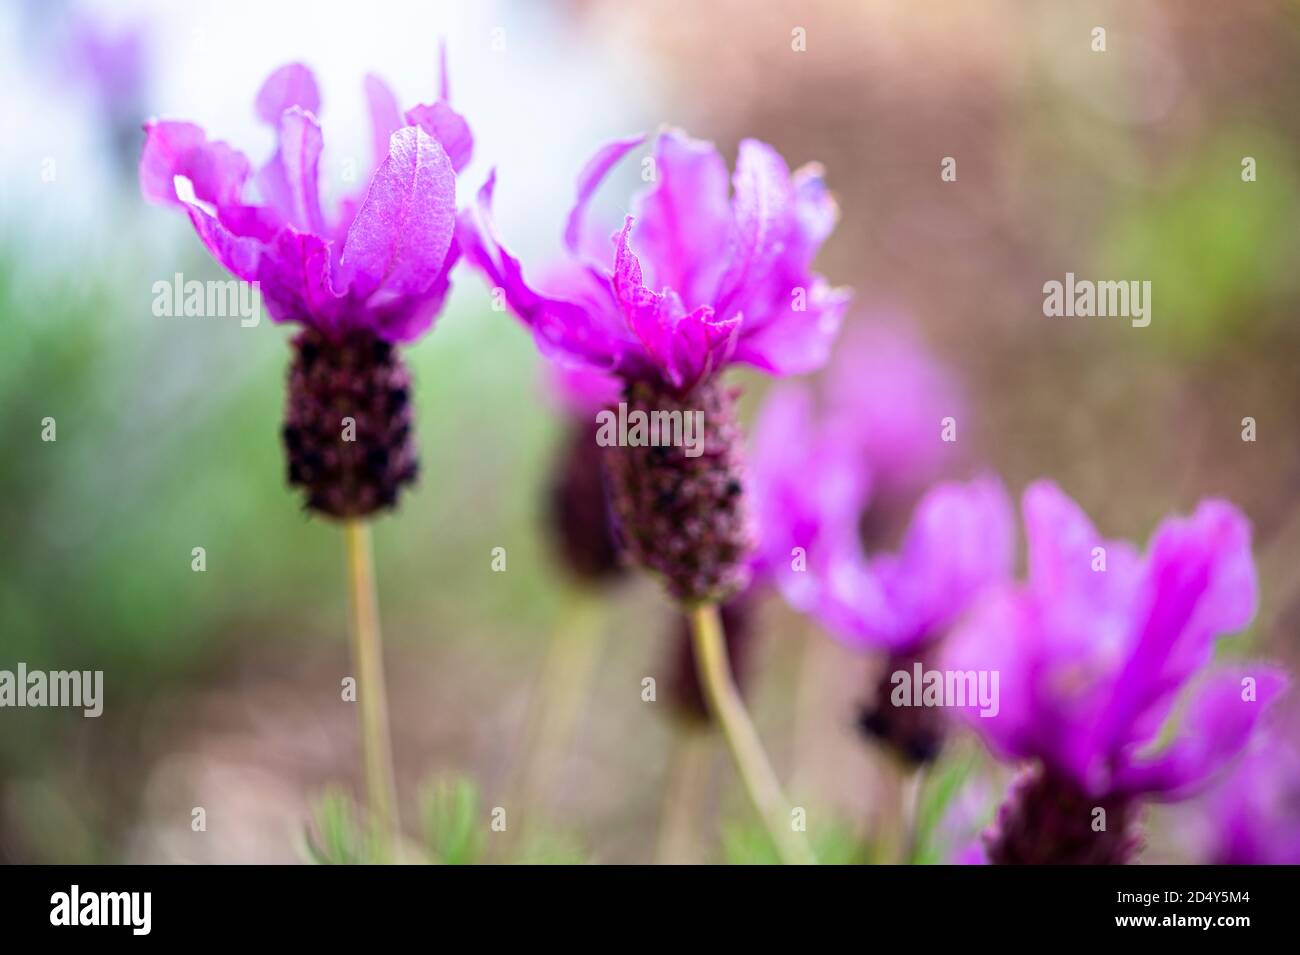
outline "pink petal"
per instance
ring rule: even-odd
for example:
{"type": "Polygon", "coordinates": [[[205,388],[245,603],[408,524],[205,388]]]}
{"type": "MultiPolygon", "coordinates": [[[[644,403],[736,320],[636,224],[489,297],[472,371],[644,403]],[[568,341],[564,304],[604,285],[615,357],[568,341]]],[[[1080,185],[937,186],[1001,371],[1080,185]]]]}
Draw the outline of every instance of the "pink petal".
{"type": "Polygon", "coordinates": [[[255,108],[258,116],[265,122],[278,128],[283,111],[295,106],[318,116],[320,112],[320,95],[313,73],[306,66],[299,63],[292,63],[276,69],[266,80],[257,95],[255,108]]]}
{"type": "Polygon", "coordinates": [[[340,297],[334,290],[331,275],[331,250],[328,242],[317,236],[288,227],[282,230],[267,250],[258,270],[261,292],[271,318],[277,322],[295,321],[328,331],[337,326],[340,297]]]}
{"type": "Polygon", "coordinates": [[[1250,528],[1244,516],[1228,503],[1213,500],[1202,503],[1191,517],[1164,521],[1152,539],[1142,590],[1135,607],[1133,645],[1126,664],[1115,684],[1111,703],[1092,733],[1100,749],[1109,748],[1122,739],[1147,739],[1154,734],[1167,715],[1177,692],[1192,674],[1210,661],[1217,636],[1243,629],[1255,613],[1257,586],[1250,546],[1250,528]]]}
{"type": "Polygon", "coordinates": [[[640,134],[611,142],[601,146],[584,167],[578,178],[576,202],[568,216],[564,233],[565,244],[571,252],[580,253],[582,223],[589,200],[613,167],[630,151],[645,141],[645,134],[640,134]]]}
{"type": "Polygon", "coordinates": [[[314,116],[295,106],[283,111],[278,127],[279,145],[271,160],[258,174],[258,184],[282,219],[301,231],[324,235],[325,228],[319,200],[318,167],[323,146],[321,130],[314,116]]]}
{"type": "Polygon", "coordinates": [[[469,262],[481,271],[492,286],[501,289],[511,309],[532,331],[541,352],[554,360],[587,364],[599,369],[621,370],[633,347],[631,339],[615,330],[614,319],[621,323],[622,318],[611,295],[606,307],[611,314],[606,316],[594,303],[581,304],[562,297],[542,294],[525,281],[520,263],[504,246],[497,232],[491,209],[496,177],[494,170],[479,191],[474,208],[460,215],[457,227],[457,238],[469,262]]]}
{"type": "Polygon", "coordinates": [[[726,263],[733,216],[728,197],[728,176],[725,162],[711,143],[690,139],[678,130],[665,130],[656,139],[654,156],[657,181],[652,189],[637,197],[632,210],[637,223],[636,242],[651,270],[654,288],[671,287],[690,304],[711,303],[726,263]]]}
{"type": "Polygon", "coordinates": [[[404,127],[391,136],[389,156],[373,177],[367,194],[349,230],[339,266],[343,287],[351,287],[353,294],[364,299],[381,288],[386,295],[418,294],[431,288],[446,260],[455,228],[455,178],[448,156],[438,142],[417,127],[404,127]]]}
{"type": "Polygon", "coordinates": [[[1245,746],[1260,715],[1286,688],[1289,680],[1281,669],[1258,664],[1218,673],[1204,681],[1190,701],[1181,726],[1171,743],[1153,758],[1132,762],[1116,775],[1116,788],[1139,793],[1157,793],[1172,797],[1182,797],[1221,770],[1245,746]],[[1255,700],[1243,700],[1245,676],[1255,679],[1255,700]]]}
{"type": "Polygon", "coordinates": [[[816,277],[807,289],[807,309],[797,313],[792,309],[793,296],[784,296],[773,303],[777,311],[768,315],[768,320],[750,330],[743,328],[733,360],[749,364],[771,374],[784,376],[810,373],[822,367],[828,360],[850,299],[848,291],[830,288],[822,278],[816,277]]]}
{"type": "Polygon", "coordinates": [[[145,125],[146,138],[139,169],[142,192],[149,200],[174,204],[183,204],[176,193],[174,180],[178,175],[191,181],[196,198],[219,208],[225,205],[238,203],[250,171],[249,161],[242,153],[222,142],[209,142],[202,128],[190,123],[167,121],[151,121],[145,125]]]}
{"type": "Polygon", "coordinates": [[[407,123],[419,126],[442,145],[449,157],[454,170],[459,173],[471,160],[473,148],[473,137],[467,121],[446,102],[438,101],[428,105],[419,105],[407,111],[405,117],[407,123]]]}
{"type": "Polygon", "coordinates": [[[376,166],[382,164],[388,156],[391,135],[404,125],[401,111],[396,98],[390,87],[377,74],[368,74],[364,80],[364,91],[368,106],[371,126],[374,161],[376,166]]]}
{"type": "Polygon", "coordinates": [[[788,169],[784,161],[772,147],[758,141],[748,139],[741,142],[734,177],[734,196],[733,201],[736,244],[727,270],[723,277],[716,307],[719,314],[727,314],[751,293],[755,283],[761,282],[782,250],[790,226],[795,198],[788,169]]]}

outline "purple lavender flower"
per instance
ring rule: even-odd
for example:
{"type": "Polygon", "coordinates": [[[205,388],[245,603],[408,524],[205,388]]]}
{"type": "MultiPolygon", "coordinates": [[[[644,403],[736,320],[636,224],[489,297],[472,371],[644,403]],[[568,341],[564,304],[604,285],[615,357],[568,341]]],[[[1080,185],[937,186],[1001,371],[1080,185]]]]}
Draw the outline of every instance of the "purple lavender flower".
{"type": "Polygon", "coordinates": [[[604,251],[586,228],[586,208],[594,192],[617,162],[647,139],[641,135],[602,146],[579,175],[577,197],[564,234],[570,260],[549,272],[544,287],[527,284],[520,264],[498,239],[491,215],[494,175],[479,192],[477,216],[463,216],[460,237],[470,258],[504,294],[511,308],[530,326],[544,352],[615,373],[626,380],[649,380],[681,395],[731,362],[744,362],[776,375],[813,371],[826,361],[848,297],[811,271],[811,262],[839,215],[817,167],[810,165],[792,174],[772,147],[752,139],[741,142],[734,178],[734,194],[729,200],[726,165],[712,144],[690,139],[675,129],[658,134],[654,147],[655,184],[633,199],[633,212],[604,251]]]}
{"type": "Polygon", "coordinates": [[[1001,759],[1036,763],[1017,782],[985,840],[990,862],[1127,862],[1138,852],[1137,815],[1144,799],[1180,799],[1204,783],[1246,744],[1260,712],[1285,686],[1283,674],[1263,664],[1208,672],[1217,637],[1244,627],[1255,613],[1256,583],[1247,521],[1235,508],[1223,501],[1204,501],[1191,517],[1167,519],[1157,530],[1144,557],[1126,542],[1101,539],[1082,511],[1052,483],[1032,484],[1023,497],[1030,574],[1026,585],[1000,587],[948,641],[943,665],[951,669],[998,672],[1001,696],[996,716],[968,714],[970,723],[1001,759]],[[1177,712],[1176,732],[1161,746],[1160,732],[1177,712]]]}
{"type": "Polygon", "coordinates": [[[362,194],[345,197],[333,217],[324,213],[317,176],[323,141],[317,117],[321,103],[314,75],[303,65],[290,64],[275,71],[262,86],[256,101],[257,115],[277,132],[279,148],[255,174],[247,157],[221,141],[210,141],[200,127],[186,122],[150,120],[139,170],[145,197],[183,209],[211,254],[237,278],[259,282],[272,320],[300,323],[327,335],[363,330],[391,343],[411,342],[428,328],[447,293],[449,272],[459,253],[455,241],[455,173],[467,163],[472,145],[467,127],[444,101],[408,110],[403,121],[391,91],[374,75],[366,78],[376,150],[375,165],[362,194]],[[194,198],[177,193],[177,178],[188,179],[194,198]],[[255,182],[258,197],[249,197],[249,179],[255,182]]]}
{"type": "Polygon", "coordinates": [[[725,366],[741,361],[778,375],[811,371],[825,362],[848,296],[811,271],[812,258],[833,227],[838,212],[815,166],[792,174],[772,147],[749,139],[741,143],[730,197],[726,166],[714,146],[666,129],[654,139],[652,185],[633,200],[633,212],[606,248],[586,227],[586,208],[594,192],[617,162],[647,139],[638,135],[601,148],[579,175],[576,201],[564,233],[569,258],[531,285],[498,236],[491,215],[494,176],[480,189],[476,213],[462,216],[458,236],[470,261],[499,289],[548,357],[614,374],[625,384],[624,398],[631,412],[704,413],[704,454],[688,457],[681,446],[611,447],[605,459],[624,543],[633,559],[664,576],[672,594],[688,604],[724,599],[745,586],[752,531],[743,497],[743,468],[731,393],[716,382],[725,366]]]}
{"type": "Polygon", "coordinates": [[[863,518],[872,512],[878,490],[931,470],[937,459],[924,443],[940,444],[940,418],[956,411],[946,378],[910,342],[869,333],[857,335],[857,342],[900,343],[883,353],[908,361],[882,376],[886,383],[863,384],[877,368],[879,354],[862,348],[839,353],[832,367],[828,406],[820,412],[811,389],[797,385],[781,385],[766,400],[756,431],[753,486],[760,533],[761,566],[791,605],[819,620],[833,635],[856,649],[881,651],[888,657],[881,677],[864,706],[861,727],[910,762],[924,762],[936,756],[945,733],[942,712],[930,708],[893,706],[890,702],[892,674],[930,659],[939,640],[985,587],[1009,575],[1014,553],[1011,506],[999,481],[991,477],[934,486],[919,500],[898,552],[869,551],[862,537],[863,518]],[[892,434],[881,436],[871,425],[887,417],[893,407],[911,424],[893,423],[892,434]],[[875,455],[896,451],[901,460],[881,461],[875,455]],[[855,380],[863,394],[853,395],[855,380]]]}
{"type": "Polygon", "coordinates": [[[296,339],[284,435],[289,457],[289,481],[305,488],[309,508],[337,517],[363,516],[394,504],[401,487],[415,479],[416,467],[409,408],[409,375],[392,345],[410,342],[428,329],[448,293],[450,270],[457,259],[455,175],[470,159],[472,140],[467,123],[446,103],[445,60],[442,96],[437,102],[401,113],[392,92],[374,75],[366,78],[376,162],[361,193],[344,197],[332,216],[323,208],[317,175],[324,140],[317,121],[321,98],[312,72],[298,63],[282,67],[269,76],[256,98],[257,115],[277,132],[278,148],[255,174],[247,157],[189,122],[148,121],[139,178],[145,198],[183,209],[211,254],[235,277],[258,284],[272,320],[305,326],[296,339]],[[355,423],[355,435],[343,437],[343,420],[355,423]]]}

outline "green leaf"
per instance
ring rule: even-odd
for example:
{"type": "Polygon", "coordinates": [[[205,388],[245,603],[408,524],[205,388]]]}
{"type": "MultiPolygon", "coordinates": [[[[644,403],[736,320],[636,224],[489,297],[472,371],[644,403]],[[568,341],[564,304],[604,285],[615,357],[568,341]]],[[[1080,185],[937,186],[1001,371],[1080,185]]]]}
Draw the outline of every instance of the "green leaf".
{"type": "Polygon", "coordinates": [[[961,790],[979,762],[978,754],[970,753],[965,755],[942,760],[935,764],[923,781],[915,819],[916,831],[913,851],[909,863],[914,865],[937,864],[943,860],[943,847],[936,843],[935,836],[951,802],[961,790]]]}
{"type": "Polygon", "coordinates": [[[367,864],[377,861],[372,840],[359,820],[360,814],[351,798],[340,790],[329,790],[317,802],[312,813],[312,823],[306,834],[306,846],[309,857],[317,864],[367,864]]]}
{"type": "Polygon", "coordinates": [[[422,795],[421,802],[425,843],[434,862],[452,865],[468,865],[478,863],[483,853],[483,824],[480,818],[480,797],[478,787],[470,780],[458,777],[439,780],[428,786],[422,795]]]}

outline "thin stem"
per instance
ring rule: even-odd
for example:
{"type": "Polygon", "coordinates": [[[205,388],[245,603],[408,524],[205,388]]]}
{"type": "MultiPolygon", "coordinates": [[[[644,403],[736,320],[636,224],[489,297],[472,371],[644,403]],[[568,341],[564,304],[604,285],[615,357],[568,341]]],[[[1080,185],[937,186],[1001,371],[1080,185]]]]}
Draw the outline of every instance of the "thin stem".
{"type": "Polygon", "coordinates": [[[361,735],[369,811],[379,852],[382,858],[389,859],[398,842],[399,835],[395,793],[395,779],[389,733],[379,620],[369,523],[358,519],[349,519],[344,524],[351,612],[352,658],[356,673],[361,735]]]}
{"type": "Polygon", "coordinates": [[[787,864],[815,864],[816,860],[805,839],[792,828],[789,807],[734,682],[727,657],[720,616],[716,605],[705,603],[689,609],[697,667],[712,714],[721,727],[739,772],[755,808],[766,825],[781,858],[787,864]]]}
{"type": "Polygon", "coordinates": [[[588,700],[592,681],[603,645],[605,614],[605,604],[598,594],[584,592],[575,593],[550,638],[542,668],[531,697],[525,724],[519,776],[513,787],[518,793],[517,801],[530,815],[545,802],[565,760],[574,729],[588,700]]]}
{"type": "Polygon", "coordinates": [[[900,780],[902,813],[901,830],[905,835],[900,862],[904,864],[913,864],[920,846],[919,819],[920,800],[925,778],[926,767],[922,765],[903,775],[900,780]]]}

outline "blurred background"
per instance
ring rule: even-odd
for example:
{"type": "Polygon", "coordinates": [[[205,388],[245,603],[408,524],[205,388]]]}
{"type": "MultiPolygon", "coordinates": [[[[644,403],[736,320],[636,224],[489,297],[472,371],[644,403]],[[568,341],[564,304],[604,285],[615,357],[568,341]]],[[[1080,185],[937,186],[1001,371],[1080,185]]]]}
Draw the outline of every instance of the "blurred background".
{"type": "MultiPolygon", "coordinates": [[[[598,142],[668,122],[717,143],[730,161],[745,135],[771,141],[793,166],[820,161],[843,212],[817,269],[857,293],[851,324],[904,320],[958,382],[967,403],[954,474],[992,466],[1016,493],[1037,476],[1056,479],[1110,535],[1143,540],[1162,516],[1212,494],[1231,498],[1254,521],[1262,613],[1231,649],[1295,662],[1300,610],[1300,161],[1300,6],[1276,0],[1224,4],[878,0],[569,2],[319,3],[5,0],[0,6],[0,541],[0,667],[103,669],[106,707],[98,720],[71,710],[0,709],[0,861],[300,862],[312,807],[329,788],[361,792],[355,710],[338,693],[348,662],[342,545],[337,528],[307,517],[285,482],[279,430],[290,328],[152,314],[155,281],[224,278],[181,215],[143,203],[134,177],[145,117],[191,119],[261,162],[274,144],[253,113],[254,94],[273,67],[297,59],[312,66],[323,88],[324,193],[338,196],[348,160],[369,155],[362,76],[378,71],[407,106],[435,97],[439,36],[448,39],[453,101],[474,126],[476,159],[459,184],[462,204],[495,165],[499,226],[527,264],[555,254],[576,175],[598,142]],[[1044,318],[1042,284],[1072,271],[1082,278],[1150,279],[1153,322],[1044,318]],[[940,160],[957,158],[957,182],[940,181],[940,160]],[[1107,28],[1107,53],[1090,51],[1093,27],[1107,28]],[[1257,419],[1258,441],[1242,443],[1244,417],[1257,419]],[[41,441],[43,418],[57,421],[57,442],[41,441]],[[1245,156],[1256,159],[1257,182],[1240,178],[1245,156]],[[208,569],[190,569],[201,545],[208,569]]],[[[676,648],[674,612],[651,581],[636,576],[594,599],[566,576],[546,532],[547,488],[565,429],[527,334],[490,304],[479,276],[460,271],[450,306],[431,334],[409,349],[423,478],[375,535],[402,811],[415,830],[416,794],[428,779],[467,778],[520,828],[549,832],[574,858],[639,863],[661,856],[663,818],[684,730],[665,705],[642,701],[642,679],[667,680],[676,648]],[[543,696],[571,701],[542,782],[520,782],[543,696]],[[555,666],[552,634],[579,619],[590,636],[583,665],[555,666]],[[508,571],[491,572],[492,548],[507,548],[508,571]]],[[[897,773],[854,729],[855,713],[880,661],[842,649],[773,599],[758,607],[748,693],[759,729],[817,837],[835,835],[866,858],[890,858],[897,773]]],[[[705,796],[680,859],[744,861],[748,812],[724,751],[714,746],[693,784],[705,796]]],[[[970,832],[990,813],[1005,781],[973,744],[959,742],[945,764],[961,767],[970,832]]],[[[1189,808],[1154,812],[1149,861],[1198,861],[1189,808]]],[[[606,213],[620,214],[637,172],[629,167],[601,196],[606,213]]],[[[969,832],[937,832],[931,861],[946,857],[969,832]]],[[[768,382],[738,374],[752,415],[768,382]]]]}

